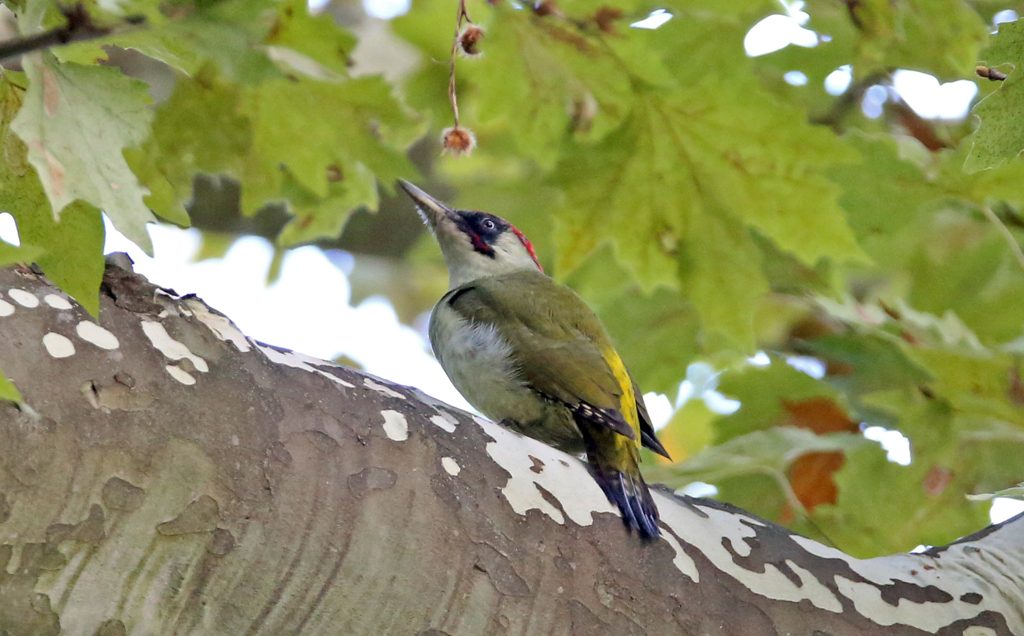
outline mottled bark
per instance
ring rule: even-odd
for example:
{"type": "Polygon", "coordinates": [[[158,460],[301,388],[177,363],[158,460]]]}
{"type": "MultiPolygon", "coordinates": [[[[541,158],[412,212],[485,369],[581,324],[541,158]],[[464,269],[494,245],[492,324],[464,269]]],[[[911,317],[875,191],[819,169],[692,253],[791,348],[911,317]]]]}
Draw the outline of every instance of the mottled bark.
{"type": "Polygon", "coordinates": [[[631,536],[577,460],[440,403],[418,392],[345,368],[251,342],[199,300],[168,293],[121,269],[109,269],[99,324],[50,285],[27,270],[0,270],[0,367],[24,394],[23,405],[0,404],[0,634],[318,634],[851,634],[874,633],[1024,634],[1024,520],[1020,517],[930,554],[907,554],[860,561],[720,503],[657,493],[665,538],[647,546],[631,536]]]}

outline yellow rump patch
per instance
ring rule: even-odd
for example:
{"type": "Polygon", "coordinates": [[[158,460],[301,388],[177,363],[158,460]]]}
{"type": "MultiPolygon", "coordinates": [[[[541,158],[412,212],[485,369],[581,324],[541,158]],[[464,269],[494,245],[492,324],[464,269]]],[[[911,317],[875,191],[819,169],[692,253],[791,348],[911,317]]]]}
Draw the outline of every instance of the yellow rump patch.
{"type": "Polygon", "coordinates": [[[612,347],[608,346],[602,349],[602,356],[611,371],[621,391],[619,410],[635,433],[635,442],[637,446],[641,445],[639,422],[637,410],[637,397],[634,392],[632,381],[620,357],[612,347]]]}

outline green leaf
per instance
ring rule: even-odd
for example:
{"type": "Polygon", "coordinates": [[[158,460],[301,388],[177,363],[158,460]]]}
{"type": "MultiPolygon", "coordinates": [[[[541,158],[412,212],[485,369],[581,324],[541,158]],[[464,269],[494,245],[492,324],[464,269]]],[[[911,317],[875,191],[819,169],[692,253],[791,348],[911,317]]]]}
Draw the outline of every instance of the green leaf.
{"type": "Polygon", "coordinates": [[[151,192],[146,201],[160,217],[181,225],[187,225],[189,221],[184,205],[191,197],[193,178],[197,173],[228,174],[236,178],[241,176],[251,142],[251,126],[247,118],[238,113],[242,102],[242,90],[236,85],[227,82],[208,67],[199,71],[194,79],[180,78],[171,97],[157,109],[151,135],[142,146],[126,150],[125,155],[131,167],[151,192]]]}
{"type": "Polygon", "coordinates": [[[147,194],[129,168],[122,153],[125,147],[141,143],[148,134],[152,115],[149,105],[150,100],[144,83],[125,77],[118,69],[57,63],[50,55],[41,60],[27,56],[24,63],[30,83],[22,108],[10,127],[26,142],[29,160],[37,171],[55,215],[78,198],[105,210],[115,226],[131,240],[148,252],[153,250],[145,225],[155,220],[142,198],[147,194]]]}
{"type": "Polygon", "coordinates": [[[0,369],[0,400],[3,400],[15,402],[20,402],[22,398],[20,393],[13,383],[8,379],[4,373],[0,369]]]}
{"type": "Polygon", "coordinates": [[[986,26],[976,11],[965,0],[902,0],[895,2],[884,0],[866,0],[849,6],[822,0],[809,0],[807,10],[812,17],[811,28],[815,28],[814,15],[834,16],[829,22],[836,24],[836,12],[843,12],[856,29],[843,29],[838,33],[826,32],[831,36],[855,37],[855,57],[851,61],[860,76],[864,77],[873,72],[895,68],[909,68],[933,73],[944,78],[960,78],[972,71],[985,40],[986,26]]]}
{"type": "Polygon", "coordinates": [[[834,475],[840,494],[835,505],[822,505],[815,508],[813,518],[840,549],[855,556],[870,557],[897,551],[907,551],[918,545],[943,545],[983,527],[988,521],[988,506],[968,503],[963,497],[967,484],[945,463],[916,460],[909,466],[902,466],[888,461],[885,452],[875,444],[870,444],[847,454],[844,466],[834,475]]]}
{"type": "Polygon", "coordinates": [[[840,400],[836,391],[827,384],[799,371],[782,360],[773,357],[771,364],[763,367],[746,367],[736,371],[728,371],[723,374],[718,389],[723,395],[740,401],[741,406],[736,412],[719,418],[715,424],[716,438],[721,443],[753,432],[772,428],[786,420],[786,404],[814,398],[828,398],[834,401],[840,400]]]}
{"type": "Polygon", "coordinates": [[[138,51],[188,75],[194,75],[209,62],[214,62],[225,76],[241,83],[254,83],[282,75],[259,46],[271,23],[274,0],[220,0],[212,3],[199,2],[184,16],[151,16],[146,27],[117,29],[107,38],[76,43],[56,49],[55,53],[61,61],[85,64],[95,64],[107,59],[106,46],[115,46],[138,51]]]}
{"type": "Polygon", "coordinates": [[[347,75],[350,63],[349,56],[356,44],[355,37],[340,27],[329,11],[316,16],[310,14],[308,2],[304,0],[287,0],[280,3],[277,16],[264,43],[270,45],[289,48],[309,58],[317,63],[342,75],[347,75]]]}
{"type": "Polygon", "coordinates": [[[574,146],[553,177],[565,187],[566,201],[557,211],[559,256],[558,271],[572,270],[605,241],[614,245],[616,256],[647,290],[659,285],[683,286],[694,303],[705,327],[748,349],[753,345],[752,315],[767,286],[760,265],[760,252],[746,231],[753,228],[809,266],[826,257],[835,261],[865,260],[837,203],[838,191],[822,172],[850,156],[830,131],[800,123],[801,115],[765,93],[747,86],[701,84],[691,89],[645,94],[633,115],[595,146],[574,146]],[[737,104],[751,105],[755,100],[758,106],[739,113],[737,104]]]}
{"type": "MultiPolygon", "coordinates": [[[[390,87],[378,77],[332,82],[277,80],[263,83],[242,103],[242,111],[252,122],[252,148],[244,169],[243,209],[250,214],[267,202],[299,196],[298,203],[293,202],[295,214],[316,219],[316,232],[336,232],[353,209],[360,205],[376,208],[376,193],[369,183],[371,175],[390,190],[396,178],[412,176],[415,170],[399,148],[409,144],[415,135],[417,127],[391,93],[390,87]],[[294,117],[295,112],[305,113],[306,117],[294,117]]],[[[314,233],[292,229],[287,242],[312,238],[314,233]]]]}
{"type": "Polygon", "coordinates": [[[60,221],[55,221],[44,207],[14,213],[22,240],[47,246],[47,252],[36,260],[46,276],[72,297],[93,316],[98,316],[100,308],[99,292],[105,268],[103,251],[105,232],[101,214],[97,208],[82,202],[75,202],[68,206],[61,215],[60,221]]]}
{"type": "Polygon", "coordinates": [[[19,246],[12,245],[0,240],[0,268],[13,264],[19,263],[28,264],[35,262],[40,255],[45,252],[43,249],[35,246],[23,244],[19,246]]]}
{"type": "Polygon", "coordinates": [[[973,138],[970,152],[964,164],[964,169],[969,173],[996,167],[1018,156],[1024,146],[1024,124],[1019,116],[1019,106],[1024,98],[1024,73],[1021,68],[1024,63],[1024,19],[1013,22],[1000,24],[998,32],[993,38],[991,46],[984,57],[988,66],[1004,66],[1011,63],[1015,68],[995,91],[976,104],[971,112],[982,121],[973,138]]]}
{"type": "Polygon", "coordinates": [[[276,242],[282,246],[292,246],[327,236],[338,236],[351,213],[361,207],[376,209],[379,203],[375,175],[361,163],[353,163],[348,173],[329,185],[327,195],[322,198],[315,196],[291,178],[290,173],[285,175],[283,192],[289,202],[294,217],[281,231],[276,242]]]}
{"type": "MultiPolygon", "coordinates": [[[[928,178],[918,165],[900,156],[898,146],[891,137],[870,137],[864,134],[854,133],[847,136],[848,143],[860,153],[860,161],[853,165],[834,166],[828,175],[843,187],[840,202],[847,213],[850,225],[860,242],[875,260],[887,265],[898,264],[906,253],[906,249],[894,249],[894,244],[904,245],[908,237],[900,232],[920,218],[926,204],[943,195],[942,190],[928,178]]],[[[918,232],[916,226],[910,231],[918,232]]]]}

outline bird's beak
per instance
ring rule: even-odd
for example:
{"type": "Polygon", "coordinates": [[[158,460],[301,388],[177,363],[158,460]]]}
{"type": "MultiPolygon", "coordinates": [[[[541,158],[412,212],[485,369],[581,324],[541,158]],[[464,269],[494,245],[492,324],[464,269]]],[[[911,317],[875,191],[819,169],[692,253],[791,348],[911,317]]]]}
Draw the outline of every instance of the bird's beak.
{"type": "Polygon", "coordinates": [[[455,210],[428,194],[413,184],[403,179],[398,179],[399,184],[414,202],[420,214],[431,229],[435,230],[440,222],[446,218],[452,218],[456,216],[455,210]]]}

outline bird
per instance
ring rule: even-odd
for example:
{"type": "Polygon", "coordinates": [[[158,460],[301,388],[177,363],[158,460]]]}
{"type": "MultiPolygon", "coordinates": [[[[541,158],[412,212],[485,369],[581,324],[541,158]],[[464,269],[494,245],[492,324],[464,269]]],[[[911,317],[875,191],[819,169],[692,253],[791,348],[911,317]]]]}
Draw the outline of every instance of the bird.
{"type": "Polygon", "coordinates": [[[434,355],[456,388],[474,408],[493,421],[566,452],[586,457],[589,473],[620,512],[625,526],[645,541],[660,537],[658,509],[639,469],[641,446],[669,459],[669,454],[656,436],[641,393],[597,316],[576,292],[545,274],[530,240],[506,219],[483,211],[454,209],[406,180],[399,181],[440,246],[449,274],[449,288],[432,310],[428,333],[434,355]]]}

